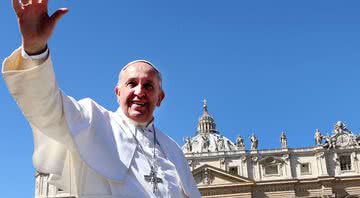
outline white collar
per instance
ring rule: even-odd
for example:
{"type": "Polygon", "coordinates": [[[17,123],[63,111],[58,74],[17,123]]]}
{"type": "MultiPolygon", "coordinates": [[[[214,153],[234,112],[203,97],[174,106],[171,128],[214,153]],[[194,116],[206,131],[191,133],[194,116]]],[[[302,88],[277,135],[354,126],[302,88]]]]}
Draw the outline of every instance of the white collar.
{"type": "Polygon", "coordinates": [[[119,107],[116,112],[127,124],[131,129],[135,130],[135,128],[148,129],[148,131],[152,131],[154,123],[154,119],[147,123],[148,122],[142,122],[144,123],[137,122],[133,120],[126,116],[120,107],[119,107]]]}

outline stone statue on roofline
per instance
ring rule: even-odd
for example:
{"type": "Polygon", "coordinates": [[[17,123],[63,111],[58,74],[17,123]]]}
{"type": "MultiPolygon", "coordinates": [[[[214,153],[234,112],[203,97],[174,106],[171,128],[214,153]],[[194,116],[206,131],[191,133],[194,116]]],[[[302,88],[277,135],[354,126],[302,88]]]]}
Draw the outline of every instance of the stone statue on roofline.
{"type": "Polygon", "coordinates": [[[225,151],[225,144],[223,136],[222,135],[218,137],[217,141],[217,145],[218,151],[225,151]]]}
{"type": "Polygon", "coordinates": [[[316,129],[314,136],[315,141],[315,145],[321,145],[322,143],[323,136],[322,135],[320,131],[318,130],[320,129],[316,129]]]}
{"type": "Polygon", "coordinates": [[[337,121],[337,123],[335,124],[333,133],[336,134],[345,133],[343,132],[350,133],[352,132],[348,130],[345,125],[342,121],[337,121]]]}
{"type": "Polygon", "coordinates": [[[258,144],[258,140],[253,132],[251,138],[250,136],[251,146],[251,150],[257,150],[258,144]]]}
{"type": "Polygon", "coordinates": [[[238,150],[245,150],[245,146],[243,138],[239,135],[238,136],[236,140],[236,143],[238,150]]]}
{"type": "Polygon", "coordinates": [[[210,140],[207,135],[203,134],[202,134],[200,139],[201,151],[202,152],[207,152],[209,151],[210,141],[210,140]]]}
{"type": "Polygon", "coordinates": [[[192,145],[191,138],[189,137],[185,137],[184,140],[185,144],[184,149],[185,147],[185,152],[192,152],[192,145]]]}
{"type": "Polygon", "coordinates": [[[286,132],[282,132],[280,138],[281,145],[283,149],[286,148],[287,148],[287,139],[285,133],[286,132]]]}
{"type": "Polygon", "coordinates": [[[347,147],[360,146],[359,144],[360,136],[352,133],[346,126],[343,122],[339,121],[334,125],[334,127],[333,134],[331,135],[321,136],[320,132],[317,131],[315,134],[315,138],[318,137],[318,141],[316,138],[315,140],[317,144],[318,143],[324,147],[322,148],[333,149],[344,147],[347,147]],[[320,140],[324,140],[324,142],[322,145],[320,140]]]}

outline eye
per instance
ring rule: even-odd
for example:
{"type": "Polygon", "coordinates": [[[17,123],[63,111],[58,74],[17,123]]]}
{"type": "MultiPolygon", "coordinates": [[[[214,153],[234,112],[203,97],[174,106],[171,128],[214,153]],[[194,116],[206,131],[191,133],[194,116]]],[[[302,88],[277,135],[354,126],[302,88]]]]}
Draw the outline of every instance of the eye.
{"type": "Polygon", "coordinates": [[[144,88],[147,90],[153,90],[153,85],[150,83],[146,83],[145,85],[144,83],[144,88]]]}
{"type": "Polygon", "coordinates": [[[132,88],[136,86],[137,85],[136,81],[128,81],[126,84],[126,86],[132,88]]]}

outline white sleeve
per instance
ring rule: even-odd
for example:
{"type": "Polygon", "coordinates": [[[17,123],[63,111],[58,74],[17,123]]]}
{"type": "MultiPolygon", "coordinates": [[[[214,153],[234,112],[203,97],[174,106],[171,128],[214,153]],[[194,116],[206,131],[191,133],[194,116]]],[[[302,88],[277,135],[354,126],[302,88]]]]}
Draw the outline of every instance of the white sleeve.
{"type": "Polygon", "coordinates": [[[64,132],[64,128],[66,125],[64,117],[62,102],[62,96],[57,84],[52,66],[51,58],[49,56],[42,64],[36,65],[34,61],[27,62],[22,58],[20,49],[18,49],[9,57],[3,62],[3,76],[10,92],[25,116],[30,123],[32,127],[42,131],[47,135],[57,139],[57,141],[65,143],[69,141],[69,137],[64,132]],[[27,63],[33,63],[29,68],[27,63]]]}
{"type": "Polygon", "coordinates": [[[22,57],[20,48],[11,53],[13,54],[3,61],[2,74],[10,92],[13,97],[32,127],[34,139],[34,145],[33,162],[36,169],[42,172],[58,174],[61,174],[67,150],[74,151],[74,144],[68,131],[68,128],[64,116],[62,100],[62,94],[57,85],[54,74],[50,57],[47,57],[45,61],[37,61],[27,60],[22,57]]]}

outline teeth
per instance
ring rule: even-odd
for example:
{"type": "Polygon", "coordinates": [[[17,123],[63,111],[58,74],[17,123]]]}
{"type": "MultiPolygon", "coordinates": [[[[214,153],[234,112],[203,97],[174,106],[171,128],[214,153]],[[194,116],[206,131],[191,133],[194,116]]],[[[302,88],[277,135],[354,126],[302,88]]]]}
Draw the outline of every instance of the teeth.
{"type": "Polygon", "coordinates": [[[145,103],[137,102],[133,102],[134,104],[143,106],[144,104],[145,106],[145,103]]]}

